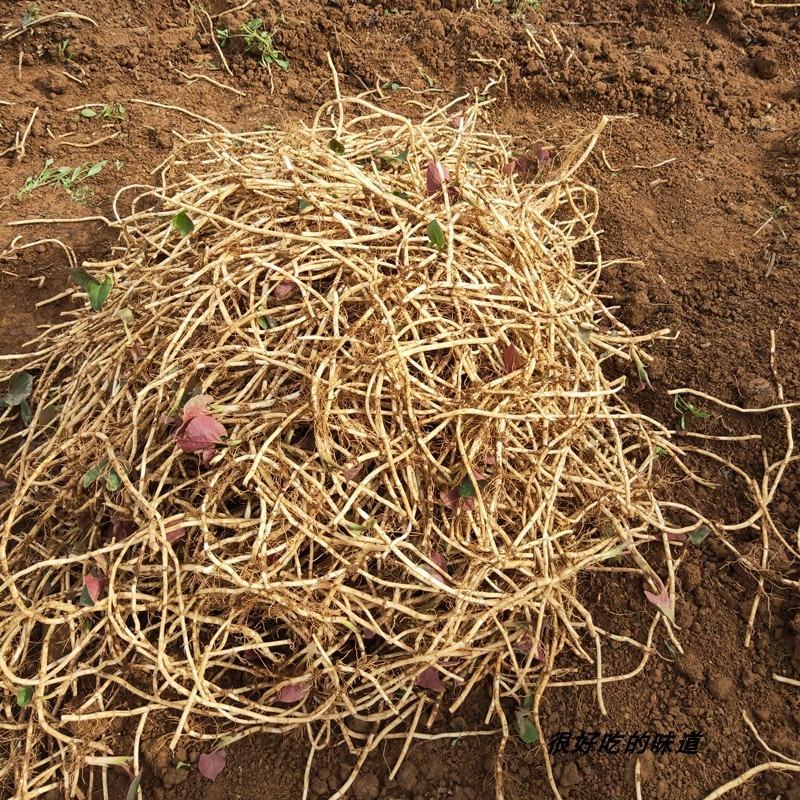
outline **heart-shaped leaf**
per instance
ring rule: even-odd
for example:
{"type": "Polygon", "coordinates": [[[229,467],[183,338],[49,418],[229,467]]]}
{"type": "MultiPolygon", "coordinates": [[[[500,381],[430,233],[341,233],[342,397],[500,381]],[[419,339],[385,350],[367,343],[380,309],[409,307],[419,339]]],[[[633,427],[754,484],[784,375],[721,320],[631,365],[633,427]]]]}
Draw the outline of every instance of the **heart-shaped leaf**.
{"type": "Polygon", "coordinates": [[[702,544],[711,532],[710,528],[706,525],[702,525],[694,531],[688,534],[688,538],[692,544],[697,545],[702,544]]]}
{"type": "Polygon", "coordinates": [[[171,223],[181,236],[187,236],[194,231],[195,227],[194,224],[185,211],[181,211],[172,218],[171,223]]]}
{"type": "Polygon", "coordinates": [[[527,744],[535,744],[539,739],[539,734],[533,722],[524,714],[518,711],[515,717],[515,726],[518,734],[523,742],[527,744]]]}
{"type": "Polygon", "coordinates": [[[287,704],[292,704],[300,701],[305,698],[309,691],[310,687],[309,682],[300,682],[298,683],[290,684],[283,686],[280,690],[277,698],[277,702],[287,704]]]}
{"type": "Polygon", "coordinates": [[[69,274],[71,279],[85,291],[88,292],[91,284],[97,282],[95,278],[83,268],[70,270],[69,274]]]}
{"type": "Polygon", "coordinates": [[[29,704],[33,696],[33,687],[29,686],[23,686],[16,692],[16,702],[18,707],[22,709],[29,704]]]}
{"type": "Polygon", "coordinates": [[[198,762],[198,770],[201,775],[211,781],[215,781],[219,774],[224,770],[226,763],[226,754],[224,750],[217,750],[210,753],[204,753],[200,755],[198,762]]]}
{"type": "Polygon", "coordinates": [[[510,373],[524,367],[524,361],[512,342],[504,350],[502,355],[503,363],[507,373],[510,373]]]}
{"type": "Polygon", "coordinates": [[[111,275],[106,275],[102,282],[93,281],[89,284],[88,291],[91,309],[97,312],[101,310],[103,305],[107,299],[113,286],[113,279],[111,275]]]}
{"type": "Polygon", "coordinates": [[[106,474],[106,486],[109,491],[117,491],[121,487],[122,483],[121,479],[117,472],[112,469],[106,474]]]}
{"type": "Polygon", "coordinates": [[[459,499],[459,493],[457,487],[452,489],[442,490],[439,493],[440,500],[443,504],[449,507],[454,507],[457,503],[459,499]]]}
{"type": "Polygon", "coordinates": [[[99,476],[106,468],[108,465],[108,459],[103,459],[100,463],[87,471],[82,477],[81,484],[84,489],[88,488],[99,476]]]}
{"type": "Polygon", "coordinates": [[[521,705],[522,710],[526,713],[528,713],[532,710],[533,704],[533,694],[529,694],[525,696],[521,705]]]}
{"type": "Polygon", "coordinates": [[[295,282],[291,280],[281,280],[274,289],[274,294],[276,299],[280,300],[284,299],[293,293],[297,287],[295,282]]]}
{"type": "Polygon", "coordinates": [[[536,158],[541,162],[548,162],[552,160],[552,154],[550,150],[545,147],[542,143],[537,143],[535,146],[535,150],[536,158]]]}
{"type": "Polygon", "coordinates": [[[192,417],[185,423],[181,427],[175,435],[175,439],[179,447],[185,452],[201,452],[205,463],[209,463],[215,452],[215,445],[222,443],[226,433],[225,427],[210,415],[201,414],[192,417]]]}
{"type": "Polygon", "coordinates": [[[199,416],[209,415],[208,407],[212,401],[211,395],[206,394],[201,394],[190,397],[183,406],[182,415],[183,422],[186,423],[192,419],[199,416]]]}
{"type": "Polygon", "coordinates": [[[442,163],[431,159],[428,163],[426,177],[426,186],[428,195],[435,195],[441,190],[442,186],[450,181],[450,176],[447,170],[442,163]]]}
{"type": "Polygon", "coordinates": [[[352,481],[357,477],[361,470],[361,465],[357,463],[343,467],[343,474],[346,481],[352,481]]]}
{"type": "Polygon", "coordinates": [[[431,666],[426,668],[416,676],[415,683],[419,686],[433,691],[437,693],[441,693],[445,691],[445,685],[441,679],[438,671],[435,667],[431,666]]]}
{"type": "Polygon", "coordinates": [[[338,155],[344,155],[345,151],[345,147],[338,139],[332,138],[328,143],[328,148],[332,151],[338,155]]]}
{"type": "Polygon", "coordinates": [[[476,497],[476,493],[474,485],[470,476],[467,474],[458,487],[458,493],[459,497],[466,498],[476,497]]]}
{"type": "Polygon", "coordinates": [[[3,398],[4,404],[10,407],[21,405],[30,395],[32,391],[33,377],[27,372],[22,371],[14,374],[9,381],[7,392],[3,398]]]}
{"type": "Polygon", "coordinates": [[[434,219],[429,222],[427,228],[427,235],[430,243],[440,251],[444,251],[446,242],[444,232],[438,221],[434,219]]]}
{"type": "Polygon", "coordinates": [[[661,591],[657,594],[644,589],[644,594],[648,601],[655,605],[670,621],[674,623],[674,612],[667,588],[659,581],[661,591]]]}
{"type": "Polygon", "coordinates": [[[84,587],[89,598],[92,602],[93,606],[99,598],[102,586],[104,582],[104,578],[96,576],[88,572],[84,577],[84,587]]]}

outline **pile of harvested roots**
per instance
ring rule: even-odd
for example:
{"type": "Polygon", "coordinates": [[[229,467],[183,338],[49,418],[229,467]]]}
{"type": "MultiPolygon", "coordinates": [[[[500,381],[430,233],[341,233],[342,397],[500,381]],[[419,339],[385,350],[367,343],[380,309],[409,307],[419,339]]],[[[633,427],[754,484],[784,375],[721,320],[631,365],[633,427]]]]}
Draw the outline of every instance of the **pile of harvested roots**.
{"type": "Polygon", "coordinates": [[[491,686],[488,720],[508,738],[515,725],[537,725],[540,690],[564,648],[595,666],[602,705],[602,637],[575,593],[580,576],[619,555],[645,574],[645,585],[668,624],[674,575],[655,576],[637,545],[698,524],[671,527],[655,492],[656,447],[672,448],[664,429],[627,408],[619,394],[626,377],[608,379],[602,365],[612,359],[617,374],[646,375],[640,342],[600,301],[595,290],[603,267],[596,230],[597,193],[576,178],[603,125],[571,151],[524,156],[485,126],[481,102],[450,104],[414,124],[362,97],[327,103],[310,127],[242,134],[215,132],[185,142],[165,167],[161,188],[118,195],[120,239],[115,260],[88,264],[76,277],[93,301],[37,342],[35,355],[5,363],[4,381],[21,368],[33,376],[29,425],[20,434],[16,407],[3,410],[10,486],[0,502],[0,683],[8,699],[3,708],[0,778],[21,798],[59,787],[66,796],[88,797],[99,787],[93,765],[127,764],[139,773],[141,743],[151,725],[170,725],[172,747],[188,737],[209,751],[252,732],[306,727],[314,749],[342,736],[362,756],[388,738],[419,736],[437,708],[457,709],[480,684],[491,686]]]}

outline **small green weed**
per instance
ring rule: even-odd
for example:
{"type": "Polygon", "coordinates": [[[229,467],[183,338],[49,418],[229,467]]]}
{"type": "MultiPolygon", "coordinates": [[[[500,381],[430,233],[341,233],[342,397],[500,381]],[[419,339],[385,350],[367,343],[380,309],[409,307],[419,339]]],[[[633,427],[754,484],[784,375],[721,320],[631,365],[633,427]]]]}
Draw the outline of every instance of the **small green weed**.
{"type": "Polygon", "coordinates": [[[123,121],[126,116],[125,108],[120,102],[114,101],[113,103],[98,105],[101,111],[97,112],[93,106],[87,106],[81,109],[80,115],[86,118],[93,118],[99,116],[105,119],[113,121],[123,121]]]}
{"type": "Polygon", "coordinates": [[[234,38],[241,38],[244,43],[246,52],[254,51],[259,55],[261,66],[268,67],[273,64],[286,71],[289,66],[289,62],[285,55],[274,46],[273,39],[274,32],[265,29],[263,19],[256,17],[242,25],[238,33],[234,33],[229,29],[218,29],[216,33],[219,44],[224,47],[234,38]]]}
{"type": "Polygon", "coordinates": [[[22,28],[26,29],[32,25],[40,16],[40,10],[37,4],[34,3],[29,6],[27,10],[23,13],[22,20],[22,28]]]}
{"type": "Polygon", "coordinates": [[[68,62],[73,60],[73,54],[68,50],[70,41],[69,39],[65,39],[55,43],[55,48],[54,55],[57,61],[68,62]]]}
{"type": "Polygon", "coordinates": [[[90,191],[85,182],[99,173],[105,166],[107,162],[105,160],[93,163],[89,162],[74,168],[68,166],[54,167],[52,158],[47,158],[43,170],[36,176],[27,178],[25,184],[18,192],[18,196],[21,200],[33,191],[47,186],[58,185],[74,200],[80,201],[86,198],[90,191]]]}
{"type": "Polygon", "coordinates": [[[679,416],[679,425],[682,430],[686,429],[687,416],[691,416],[700,419],[705,419],[709,417],[709,413],[704,411],[693,404],[684,399],[680,394],[675,394],[674,407],[679,416]]]}

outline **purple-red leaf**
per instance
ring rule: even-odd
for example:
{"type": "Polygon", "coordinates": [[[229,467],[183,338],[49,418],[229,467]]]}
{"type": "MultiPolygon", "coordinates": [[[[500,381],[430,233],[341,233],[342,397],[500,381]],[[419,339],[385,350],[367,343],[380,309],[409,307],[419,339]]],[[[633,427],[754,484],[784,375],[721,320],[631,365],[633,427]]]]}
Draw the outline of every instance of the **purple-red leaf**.
{"type": "Polygon", "coordinates": [[[355,479],[359,473],[362,465],[355,463],[357,464],[343,467],[343,473],[346,481],[351,481],[355,479]]]}
{"type": "Polygon", "coordinates": [[[136,525],[134,521],[116,511],[112,511],[110,516],[111,526],[109,536],[112,542],[121,541],[129,537],[136,529],[136,525]]]}
{"type": "Polygon", "coordinates": [[[301,683],[290,684],[282,687],[278,695],[277,701],[281,703],[290,704],[298,702],[305,698],[308,693],[310,687],[308,682],[299,682],[301,683]]]}
{"type": "Polygon", "coordinates": [[[422,672],[418,674],[415,681],[417,685],[435,692],[440,693],[445,691],[445,685],[442,681],[436,668],[431,666],[426,668],[422,672]]]}
{"type": "Polygon", "coordinates": [[[283,280],[278,283],[274,290],[274,294],[277,299],[280,300],[284,299],[293,293],[296,288],[295,282],[287,279],[288,280],[283,280]]]}
{"type": "Polygon", "coordinates": [[[524,367],[524,362],[513,343],[511,343],[503,350],[503,363],[507,373],[510,373],[524,367]]]}
{"type": "Polygon", "coordinates": [[[502,170],[504,174],[510,176],[516,173],[524,173],[527,168],[527,160],[522,156],[518,156],[511,159],[508,163],[504,165],[502,170]]]}
{"type": "Polygon", "coordinates": [[[214,782],[219,775],[224,769],[226,764],[226,754],[224,750],[218,750],[207,754],[205,753],[201,754],[198,761],[198,770],[202,776],[214,782]]]}
{"type": "Polygon", "coordinates": [[[441,490],[439,494],[440,499],[443,504],[448,507],[454,507],[457,503],[460,496],[457,488],[454,488],[446,490],[441,490]]]}
{"type": "Polygon", "coordinates": [[[98,577],[88,572],[84,577],[84,585],[88,595],[92,602],[96,602],[99,597],[101,589],[105,579],[101,577],[98,577]]]}
{"type": "Polygon", "coordinates": [[[185,534],[185,525],[180,523],[165,531],[166,540],[171,543],[180,540],[185,534]]]}
{"type": "Polygon", "coordinates": [[[175,439],[179,447],[185,452],[201,452],[204,463],[208,463],[214,455],[214,446],[221,443],[226,433],[225,427],[207,413],[192,417],[182,425],[175,435],[175,439]]]}
{"type": "Polygon", "coordinates": [[[667,589],[659,579],[660,591],[658,594],[649,591],[645,588],[644,594],[648,601],[655,605],[671,622],[674,622],[674,614],[669,594],[667,589]]]}
{"type": "Polygon", "coordinates": [[[192,419],[199,416],[209,415],[208,406],[212,399],[209,395],[201,394],[190,398],[185,404],[183,408],[183,414],[182,418],[184,423],[188,422],[192,419]]]}
{"type": "Polygon", "coordinates": [[[450,177],[448,172],[444,165],[431,159],[428,163],[426,180],[427,194],[434,195],[440,191],[443,185],[450,182],[450,177]]]}
{"type": "Polygon", "coordinates": [[[459,115],[455,115],[450,117],[448,121],[450,126],[457,130],[461,130],[464,124],[464,117],[459,115]]]}
{"type": "Polygon", "coordinates": [[[535,152],[537,159],[541,162],[549,162],[552,158],[552,154],[542,143],[537,143],[535,146],[535,152]]]}
{"type": "Polygon", "coordinates": [[[430,560],[435,566],[435,570],[427,569],[433,576],[438,578],[444,583],[449,584],[450,582],[446,556],[442,553],[438,551],[433,551],[430,556],[430,560]]]}

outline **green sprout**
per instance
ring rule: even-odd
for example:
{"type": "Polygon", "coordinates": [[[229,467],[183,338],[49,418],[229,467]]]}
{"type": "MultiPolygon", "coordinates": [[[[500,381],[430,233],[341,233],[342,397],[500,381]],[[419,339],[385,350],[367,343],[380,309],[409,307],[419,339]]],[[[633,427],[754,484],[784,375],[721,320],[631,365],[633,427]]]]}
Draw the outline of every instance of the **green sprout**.
{"type": "Polygon", "coordinates": [[[92,106],[87,106],[81,109],[80,115],[86,118],[93,118],[99,116],[105,119],[116,121],[121,121],[125,119],[126,114],[124,106],[117,101],[111,103],[99,105],[100,109],[99,115],[92,106]]]}
{"type": "Polygon", "coordinates": [[[530,713],[532,709],[533,701],[532,695],[527,695],[520,706],[515,713],[515,727],[518,734],[522,741],[527,744],[535,744],[539,739],[539,734],[535,725],[530,718],[530,713]]]}
{"type": "Polygon", "coordinates": [[[709,417],[709,413],[704,411],[693,404],[684,399],[680,394],[676,394],[674,400],[674,408],[679,416],[679,425],[682,430],[686,430],[686,424],[687,416],[691,416],[700,419],[705,419],[709,417]]]}
{"type": "Polygon", "coordinates": [[[285,55],[274,46],[273,40],[274,32],[266,30],[263,19],[259,17],[255,17],[241,26],[238,33],[234,33],[228,28],[216,29],[215,33],[217,41],[221,47],[226,47],[233,38],[241,38],[244,42],[246,52],[255,51],[260,57],[260,66],[268,68],[273,64],[284,70],[288,70],[289,62],[285,55]]]}
{"type": "Polygon", "coordinates": [[[111,291],[114,282],[112,275],[106,275],[100,282],[83,268],[70,270],[70,277],[76,283],[86,292],[89,298],[92,310],[97,312],[101,310],[111,291]]]}
{"type": "Polygon", "coordinates": [[[28,399],[32,391],[33,381],[33,377],[27,372],[16,372],[9,381],[8,388],[5,395],[0,398],[0,408],[6,407],[10,408],[19,407],[21,420],[26,427],[30,424],[33,415],[29,404],[28,399]]]}
{"type": "Polygon", "coordinates": [[[38,5],[36,3],[29,5],[28,9],[23,13],[22,20],[22,28],[26,29],[32,25],[40,16],[40,10],[38,5]]]}
{"type": "Polygon", "coordinates": [[[98,174],[105,166],[107,162],[105,160],[93,163],[89,162],[74,168],[69,166],[53,167],[54,161],[51,157],[45,161],[44,169],[37,175],[26,179],[25,183],[18,193],[18,198],[22,199],[33,191],[47,186],[58,185],[74,200],[81,201],[87,197],[89,190],[84,184],[91,178],[98,174]]]}

